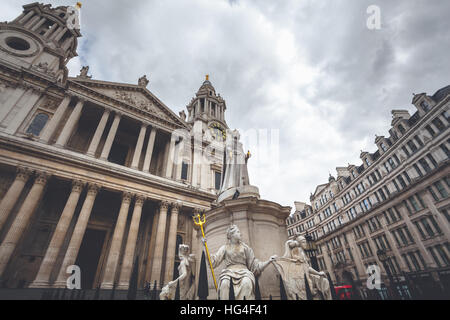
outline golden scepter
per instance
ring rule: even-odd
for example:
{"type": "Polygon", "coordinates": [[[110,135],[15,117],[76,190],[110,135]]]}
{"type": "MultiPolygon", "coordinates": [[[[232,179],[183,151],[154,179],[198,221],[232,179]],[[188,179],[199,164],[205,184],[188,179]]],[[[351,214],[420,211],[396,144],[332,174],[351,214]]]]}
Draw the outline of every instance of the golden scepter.
{"type": "Polygon", "coordinates": [[[207,245],[206,238],[204,232],[203,226],[206,222],[206,218],[204,213],[201,218],[200,214],[197,214],[197,216],[193,216],[194,224],[200,227],[204,241],[204,243],[210,266],[211,272],[213,277],[214,283],[217,292],[217,284],[215,276],[214,271],[211,260],[209,252],[207,245]],[[195,219],[197,218],[198,220],[195,219]]]}

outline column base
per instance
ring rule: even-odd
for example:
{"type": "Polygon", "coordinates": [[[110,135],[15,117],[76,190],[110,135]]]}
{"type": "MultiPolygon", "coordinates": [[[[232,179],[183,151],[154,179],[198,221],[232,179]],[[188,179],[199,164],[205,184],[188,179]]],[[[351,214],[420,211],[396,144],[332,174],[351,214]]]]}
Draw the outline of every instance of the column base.
{"type": "Polygon", "coordinates": [[[114,286],[113,283],[102,283],[100,287],[100,289],[113,289],[114,286]]]}
{"type": "Polygon", "coordinates": [[[52,287],[48,281],[36,281],[32,282],[29,286],[29,288],[50,288],[52,287]]]}
{"type": "Polygon", "coordinates": [[[67,285],[66,281],[62,282],[63,281],[56,281],[52,286],[52,288],[66,288],[67,286],[67,285]]]}
{"type": "Polygon", "coordinates": [[[129,288],[129,284],[127,283],[121,283],[123,284],[118,284],[118,285],[116,289],[119,290],[128,290],[129,288]]]}

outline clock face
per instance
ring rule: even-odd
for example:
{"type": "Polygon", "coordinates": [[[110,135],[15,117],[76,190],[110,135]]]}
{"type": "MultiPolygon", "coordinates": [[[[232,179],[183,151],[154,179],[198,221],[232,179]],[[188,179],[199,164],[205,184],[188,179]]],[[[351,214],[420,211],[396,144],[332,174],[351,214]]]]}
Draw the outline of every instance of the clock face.
{"type": "Polygon", "coordinates": [[[214,123],[209,126],[209,127],[211,134],[214,138],[215,140],[224,141],[226,140],[226,131],[220,124],[214,123]]]}

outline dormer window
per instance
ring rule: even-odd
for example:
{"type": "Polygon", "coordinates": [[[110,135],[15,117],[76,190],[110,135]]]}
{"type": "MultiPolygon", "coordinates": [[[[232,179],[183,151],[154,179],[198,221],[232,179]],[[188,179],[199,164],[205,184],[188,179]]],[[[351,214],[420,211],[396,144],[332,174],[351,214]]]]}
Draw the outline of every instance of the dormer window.
{"type": "Polygon", "coordinates": [[[382,142],[380,145],[381,149],[385,152],[387,151],[387,149],[386,145],[382,142]]]}
{"type": "Polygon", "coordinates": [[[357,178],[356,177],[355,171],[352,171],[351,173],[353,177],[353,178],[357,178]]]}
{"type": "Polygon", "coordinates": [[[367,166],[370,166],[370,162],[368,158],[365,158],[365,162],[367,166]]]}
{"type": "Polygon", "coordinates": [[[430,107],[427,101],[422,101],[420,105],[421,105],[422,109],[426,112],[430,110],[430,107]]]}
{"type": "Polygon", "coordinates": [[[398,128],[402,135],[403,134],[406,132],[406,131],[402,125],[400,124],[399,123],[398,128]]]}

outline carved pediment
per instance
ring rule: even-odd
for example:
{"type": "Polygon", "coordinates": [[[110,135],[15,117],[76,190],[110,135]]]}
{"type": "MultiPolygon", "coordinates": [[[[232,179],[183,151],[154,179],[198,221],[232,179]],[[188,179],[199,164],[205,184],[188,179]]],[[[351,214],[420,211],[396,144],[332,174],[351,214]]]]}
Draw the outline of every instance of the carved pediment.
{"type": "Polygon", "coordinates": [[[150,115],[171,123],[177,126],[185,126],[182,120],[150,92],[147,89],[133,85],[108,82],[104,81],[98,81],[89,79],[71,78],[75,81],[101,94],[109,97],[141,110],[144,114],[147,113],[150,115]]]}
{"type": "Polygon", "coordinates": [[[138,108],[142,110],[156,115],[161,118],[171,121],[170,117],[157,106],[149,99],[139,92],[133,92],[117,90],[114,90],[114,92],[106,93],[116,99],[131,105],[138,108]]]}

